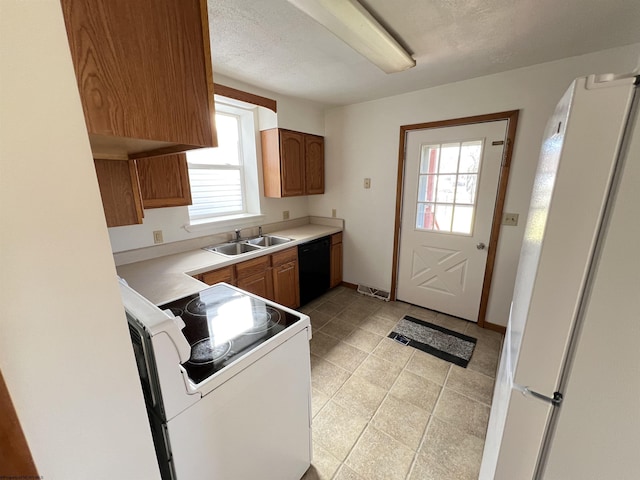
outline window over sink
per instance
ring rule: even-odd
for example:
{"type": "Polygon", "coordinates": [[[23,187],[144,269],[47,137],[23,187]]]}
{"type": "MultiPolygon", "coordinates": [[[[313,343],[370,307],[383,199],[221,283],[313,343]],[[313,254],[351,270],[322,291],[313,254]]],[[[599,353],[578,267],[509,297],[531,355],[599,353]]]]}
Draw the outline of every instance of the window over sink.
{"type": "Polygon", "coordinates": [[[187,152],[187,158],[192,200],[192,204],[189,208],[189,217],[191,225],[223,221],[232,218],[240,218],[260,214],[259,188],[258,183],[256,143],[256,107],[252,105],[240,106],[244,103],[229,99],[229,103],[216,102],[216,125],[218,137],[218,147],[193,150],[187,152]]]}

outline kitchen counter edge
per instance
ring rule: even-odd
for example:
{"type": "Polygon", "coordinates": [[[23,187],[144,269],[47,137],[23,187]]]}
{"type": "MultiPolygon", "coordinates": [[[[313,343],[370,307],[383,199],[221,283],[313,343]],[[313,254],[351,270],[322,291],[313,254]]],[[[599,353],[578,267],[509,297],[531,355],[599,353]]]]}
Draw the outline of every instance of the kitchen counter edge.
{"type": "Polygon", "coordinates": [[[166,303],[200,291],[208,286],[191,276],[235,264],[297,246],[303,243],[341,232],[343,228],[314,224],[308,224],[303,226],[292,228],[270,233],[274,235],[292,238],[290,242],[234,257],[227,257],[213,252],[197,249],[127,264],[116,267],[118,275],[126,281],[129,286],[153,303],[158,305],[166,303]]]}

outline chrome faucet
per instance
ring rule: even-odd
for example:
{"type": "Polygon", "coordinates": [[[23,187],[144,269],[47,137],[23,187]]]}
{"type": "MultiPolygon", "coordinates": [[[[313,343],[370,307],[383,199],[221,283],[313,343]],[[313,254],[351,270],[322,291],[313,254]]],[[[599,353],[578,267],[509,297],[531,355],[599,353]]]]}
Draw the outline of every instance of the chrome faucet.
{"type": "Polygon", "coordinates": [[[241,241],[241,233],[240,235],[241,229],[235,229],[235,241],[241,241]]]}
{"type": "Polygon", "coordinates": [[[258,236],[261,237],[263,236],[262,227],[263,226],[259,226],[258,229],[258,236]]]}

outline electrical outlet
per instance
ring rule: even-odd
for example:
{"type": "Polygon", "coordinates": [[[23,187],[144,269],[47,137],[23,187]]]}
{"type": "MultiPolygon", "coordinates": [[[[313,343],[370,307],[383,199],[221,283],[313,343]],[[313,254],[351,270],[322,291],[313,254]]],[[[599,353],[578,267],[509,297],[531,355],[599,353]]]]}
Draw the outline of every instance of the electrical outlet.
{"type": "Polygon", "coordinates": [[[337,214],[337,210],[336,209],[332,209],[332,218],[336,218],[337,214]]]}
{"type": "Polygon", "coordinates": [[[289,212],[290,211],[286,210],[282,212],[283,220],[288,220],[289,218],[289,212]]]}
{"type": "Polygon", "coordinates": [[[502,224],[508,226],[517,226],[518,222],[519,214],[515,213],[505,213],[503,217],[503,220],[502,224]]]}
{"type": "Polygon", "coordinates": [[[153,231],[154,244],[159,244],[163,243],[163,234],[162,230],[157,230],[159,231],[153,231]]]}
{"type": "Polygon", "coordinates": [[[365,178],[364,181],[364,188],[367,189],[371,188],[371,179],[369,178],[365,178]]]}

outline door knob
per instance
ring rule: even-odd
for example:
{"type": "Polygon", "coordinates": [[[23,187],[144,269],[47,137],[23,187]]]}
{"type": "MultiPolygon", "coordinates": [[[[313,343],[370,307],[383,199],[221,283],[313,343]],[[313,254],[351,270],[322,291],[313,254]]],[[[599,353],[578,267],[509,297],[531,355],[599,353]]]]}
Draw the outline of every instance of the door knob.
{"type": "Polygon", "coordinates": [[[485,243],[481,242],[477,244],[476,247],[479,250],[484,250],[486,247],[485,243]]]}

